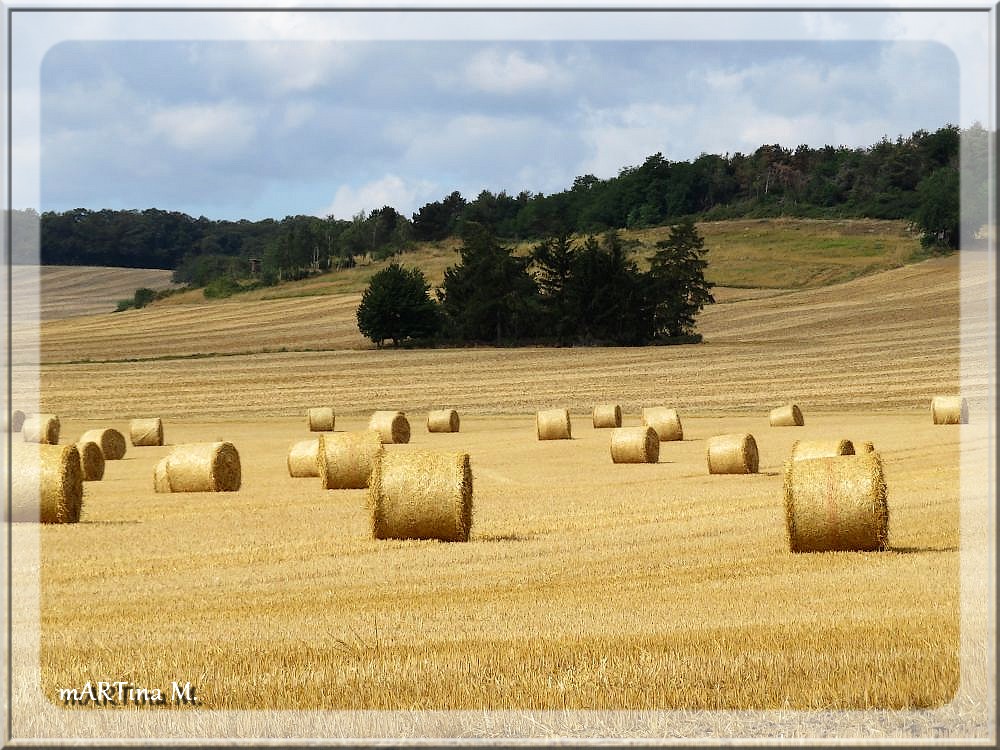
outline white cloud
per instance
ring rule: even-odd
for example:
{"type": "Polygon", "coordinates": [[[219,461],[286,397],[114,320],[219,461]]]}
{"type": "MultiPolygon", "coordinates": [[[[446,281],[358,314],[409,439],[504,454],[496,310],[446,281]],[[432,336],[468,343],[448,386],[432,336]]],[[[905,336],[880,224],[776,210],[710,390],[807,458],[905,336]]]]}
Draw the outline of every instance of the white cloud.
{"type": "Polygon", "coordinates": [[[332,215],[340,219],[347,219],[364,210],[369,212],[387,205],[391,205],[404,215],[408,215],[427,202],[434,199],[436,186],[427,180],[407,180],[394,174],[388,174],[380,178],[357,187],[343,185],[338,188],[332,201],[327,208],[317,214],[321,216],[332,215]]]}
{"type": "Polygon", "coordinates": [[[469,60],[464,71],[464,83],[475,90],[508,95],[541,89],[553,88],[568,83],[569,75],[554,62],[541,62],[529,59],[519,50],[504,51],[494,48],[490,48],[478,53],[469,60]]]}
{"type": "Polygon", "coordinates": [[[256,134],[256,116],[252,108],[234,103],[223,102],[215,104],[184,105],[158,110],[150,116],[150,132],[163,136],[169,144],[178,150],[203,153],[207,155],[228,156],[241,152],[252,142],[256,134]]]}
{"type": "Polygon", "coordinates": [[[623,109],[600,109],[587,112],[581,136],[590,149],[589,156],[580,167],[578,173],[591,173],[603,178],[615,176],[622,167],[639,165],[650,155],[661,151],[667,159],[678,159],[685,148],[678,135],[690,127],[696,116],[696,108],[689,104],[673,106],[655,103],[631,104],[623,109]]]}

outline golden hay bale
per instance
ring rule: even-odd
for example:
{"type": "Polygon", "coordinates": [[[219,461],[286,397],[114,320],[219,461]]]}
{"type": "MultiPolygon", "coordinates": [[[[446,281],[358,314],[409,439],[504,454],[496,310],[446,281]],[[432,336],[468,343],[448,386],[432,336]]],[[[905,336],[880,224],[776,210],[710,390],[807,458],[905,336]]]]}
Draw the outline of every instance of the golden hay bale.
{"type": "Polygon", "coordinates": [[[871,453],[875,451],[874,447],[873,442],[869,441],[864,441],[862,448],[862,453],[871,453]]]}
{"type": "Polygon", "coordinates": [[[855,454],[855,448],[852,441],[845,439],[815,440],[795,441],[792,445],[791,454],[791,460],[804,460],[814,458],[842,456],[855,454]]]}
{"type": "Polygon", "coordinates": [[[308,409],[308,423],[310,431],[333,431],[335,423],[335,415],[333,409],[329,407],[318,407],[308,409]]]}
{"type": "Polygon", "coordinates": [[[11,432],[16,433],[21,431],[25,418],[25,413],[20,410],[15,410],[11,413],[10,422],[11,432]]]}
{"type": "Polygon", "coordinates": [[[368,487],[371,474],[375,463],[384,450],[379,433],[373,430],[320,435],[318,447],[318,467],[322,485],[326,489],[359,489],[368,487]]]}
{"type": "Polygon", "coordinates": [[[378,433],[383,444],[403,444],[409,442],[411,433],[408,420],[402,411],[381,410],[373,413],[367,428],[378,433]]]}
{"type": "Polygon", "coordinates": [[[79,521],[83,500],[83,481],[79,451],[75,445],[11,444],[11,520],[48,523],[75,523],[79,521]]]}
{"type": "Polygon", "coordinates": [[[241,483],[241,466],[238,451],[231,442],[181,444],[177,446],[154,468],[154,489],[158,492],[221,492],[239,490],[241,483]]]}
{"type": "Polygon", "coordinates": [[[536,412],[536,429],[538,440],[571,439],[571,423],[568,409],[555,408],[536,412]]]}
{"type": "Polygon", "coordinates": [[[787,460],[784,466],[784,489],[786,522],[791,552],[846,550],[868,551],[885,549],[888,543],[888,518],[887,493],[881,459],[877,452],[801,460],[787,460]]]}
{"type": "Polygon", "coordinates": [[[933,423],[937,425],[942,424],[968,424],[968,403],[964,397],[937,396],[932,399],[931,407],[933,423]]]}
{"type": "Polygon", "coordinates": [[[683,441],[683,431],[680,419],[675,409],[663,407],[648,407],[642,409],[642,419],[644,425],[652,427],[657,433],[660,441],[683,441]]]}
{"type": "Polygon", "coordinates": [[[800,408],[794,403],[771,410],[769,416],[770,426],[804,426],[804,419],[800,408]]]}
{"type": "Polygon", "coordinates": [[[161,446],[164,444],[162,420],[159,418],[145,418],[143,419],[133,419],[130,423],[130,440],[133,446],[161,446]]]}
{"type": "Polygon", "coordinates": [[[34,414],[26,417],[22,425],[22,437],[24,442],[54,445],[58,443],[60,430],[60,422],[57,416],[49,414],[34,414]]]}
{"type": "Polygon", "coordinates": [[[429,412],[427,420],[427,428],[430,433],[454,433],[459,432],[460,424],[460,420],[457,411],[450,409],[443,410],[433,410],[429,412]]]}
{"type": "Polygon", "coordinates": [[[316,477],[320,476],[319,461],[319,447],[320,441],[318,438],[296,442],[289,450],[287,458],[288,471],[291,477],[316,477]]]}
{"type": "Polygon", "coordinates": [[[611,455],[613,463],[657,463],[659,458],[660,440],[655,430],[647,426],[616,428],[611,432],[611,455]]]}
{"type": "Polygon", "coordinates": [[[621,405],[613,404],[596,405],[593,411],[593,428],[620,428],[622,423],[621,405]]]}
{"type": "Polygon", "coordinates": [[[444,541],[468,541],[472,522],[473,483],[468,453],[414,451],[407,453],[385,453],[376,461],[372,474],[368,500],[373,536],[377,539],[436,539],[444,541]]]}
{"type": "Polygon", "coordinates": [[[81,441],[76,444],[80,457],[82,476],[83,481],[93,481],[102,479],[105,471],[105,460],[99,445],[92,441],[81,441]]]}
{"type": "Polygon", "coordinates": [[[757,444],[752,434],[726,434],[710,437],[707,443],[707,457],[709,474],[752,474],[758,472],[759,462],[759,454],[757,444]]]}
{"type": "Polygon", "coordinates": [[[97,443],[101,450],[105,460],[119,460],[125,455],[126,449],[126,442],[124,436],[119,431],[110,428],[89,430],[83,433],[78,442],[93,442],[97,443]]]}

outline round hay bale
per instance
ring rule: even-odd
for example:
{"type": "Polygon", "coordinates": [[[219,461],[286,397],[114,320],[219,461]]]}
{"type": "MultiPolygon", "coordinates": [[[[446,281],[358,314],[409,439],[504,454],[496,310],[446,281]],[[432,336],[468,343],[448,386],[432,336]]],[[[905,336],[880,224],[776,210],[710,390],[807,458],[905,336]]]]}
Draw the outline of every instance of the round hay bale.
{"type": "Polygon", "coordinates": [[[79,451],[75,445],[11,444],[11,520],[16,522],[75,523],[79,521],[83,502],[83,481],[79,451]]]}
{"type": "Polygon", "coordinates": [[[329,407],[318,407],[308,409],[308,420],[309,430],[314,432],[321,431],[333,431],[335,423],[335,415],[333,409],[329,407]]]}
{"type": "Polygon", "coordinates": [[[159,418],[144,418],[142,419],[133,419],[130,423],[130,440],[133,446],[160,446],[164,445],[162,420],[159,418]]]}
{"type": "Polygon", "coordinates": [[[105,471],[105,460],[99,445],[92,441],[81,441],[76,444],[80,457],[82,477],[83,481],[94,481],[102,479],[105,471]]]}
{"type": "Polygon", "coordinates": [[[319,450],[320,438],[296,442],[289,450],[287,460],[288,471],[291,477],[316,477],[320,476],[319,461],[319,450]]]}
{"type": "Polygon", "coordinates": [[[759,464],[759,454],[757,444],[752,434],[726,434],[710,437],[707,443],[707,457],[709,474],[753,474],[758,472],[759,464]]]}
{"type": "Polygon", "coordinates": [[[804,419],[800,408],[795,404],[788,404],[788,405],[772,409],[769,414],[770,426],[804,426],[804,419]]]}
{"type": "Polygon", "coordinates": [[[657,463],[659,458],[660,440],[655,430],[647,426],[616,428],[611,432],[611,455],[613,463],[657,463]]]}
{"type": "Polygon", "coordinates": [[[842,456],[855,454],[855,448],[851,440],[844,439],[834,440],[815,440],[795,441],[791,448],[791,460],[804,460],[814,458],[842,456]]]}
{"type": "Polygon", "coordinates": [[[239,490],[241,483],[241,466],[238,451],[231,442],[183,444],[177,446],[154,468],[154,489],[158,492],[222,492],[239,490]]]}
{"type": "Polygon", "coordinates": [[[383,444],[404,444],[409,442],[411,434],[409,422],[404,413],[399,411],[381,410],[373,413],[367,428],[378,433],[383,444]]]}
{"type": "Polygon", "coordinates": [[[965,398],[958,396],[937,396],[932,399],[931,408],[933,423],[937,425],[946,424],[968,424],[968,404],[965,398]]]}
{"type": "Polygon", "coordinates": [[[873,442],[869,441],[864,441],[862,448],[862,453],[871,453],[875,451],[874,447],[873,442]]]}
{"type": "Polygon", "coordinates": [[[642,409],[642,420],[644,425],[652,427],[656,432],[661,442],[666,441],[683,441],[683,431],[680,419],[675,409],[663,407],[648,407],[642,409]]]}
{"type": "Polygon", "coordinates": [[[784,490],[786,525],[791,552],[830,551],[869,551],[885,549],[888,543],[888,518],[887,491],[880,455],[875,452],[854,455],[786,461],[784,468],[784,490]]]}
{"type": "Polygon", "coordinates": [[[430,433],[459,433],[460,421],[457,411],[450,409],[445,410],[433,410],[429,412],[427,420],[427,428],[430,433]]]}
{"type": "Polygon", "coordinates": [[[318,467],[322,485],[326,489],[361,489],[369,486],[370,477],[375,463],[384,450],[379,433],[373,430],[320,435],[318,446],[318,467]]]}
{"type": "Polygon", "coordinates": [[[60,422],[57,416],[49,414],[34,414],[26,417],[22,424],[22,438],[24,442],[55,445],[59,442],[60,422]]]}
{"type": "Polygon", "coordinates": [[[571,439],[571,423],[568,409],[555,408],[536,412],[536,429],[538,440],[571,439]]]}
{"type": "Polygon", "coordinates": [[[97,443],[101,450],[105,460],[119,460],[125,455],[126,449],[126,442],[124,436],[119,431],[109,428],[89,430],[83,433],[78,442],[93,442],[97,443]]]}
{"type": "Polygon", "coordinates": [[[21,432],[25,417],[25,413],[20,410],[14,410],[11,415],[10,421],[11,431],[13,433],[21,432]]]}
{"type": "Polygon", "coordinates": [[[376,462],[372,473],[368,499],[373,537],[377,539],[437,539],[443,541],[468,541],[472,522],[473,487],[469,456],[465,453],[415,451],[406,453],[384,453],[376,462]]]}
{"type": "Polygon", "coordinates": [[[593,413],[593,428],[620,428],[622,423],[622,414],[620,405],[614,404],[605,404],[595,406],[593,413]]]}

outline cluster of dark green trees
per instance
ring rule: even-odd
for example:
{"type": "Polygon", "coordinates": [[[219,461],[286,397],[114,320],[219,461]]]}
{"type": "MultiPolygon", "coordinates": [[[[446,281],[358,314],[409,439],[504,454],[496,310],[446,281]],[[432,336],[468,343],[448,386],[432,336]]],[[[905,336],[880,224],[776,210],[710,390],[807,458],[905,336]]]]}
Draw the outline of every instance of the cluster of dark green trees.
{"type": "MultiPolygon", "coordinates": [[[[577,177],[568,189],[548,195],[520,191],[516,196],[484,190],[471,202],[457,192],[423,206],[408,219],[390,205],[346,219],[291,216],[281,219],[222,221],[156,209],[119,211],[79,209],[41,214],[41,262],[48,264],[109,265],[174,269],[175,281],[196,286],[249,277],[252,259],[258,260],[259,283],[273,283],[332,268],[350,267],[358,256],[388,257],[410,247],[414,240],[438,240],[459,234],[465,225],[479,224],[507,242],[577,234],[600,234],[610,230],[669,224],[689,215],[704,220],[785,216],[818,217],[864,217],[912,220],[923,230],[924,244],[956,248],[959,234],[958,168],[960,134],[971,144],[986,143],[986,131],[976,125],[963,133],[951,125],[930,133],[922,130],[894,141],[884,139],[869,148],[760,146],[753,154],[702,155],[692,161],[671,161],[658,153],[606,180],[588,174],[577,177]]],[[[15,216],[14,258],[31,257],[18,250],[22,242],[15,216]]]]}
{"type": "Polygon", "coordinates": [[[435,301],[422,271],[393,263],[373,276],[356,313],[360,332],[377,344],[442,339],[451,342],[586,344],[636,345],[698,340],[694,332],[695,318],[704,305],[713,302],[712,284],[705,280],[704,242],[690,217],[671,227],[668,237],[657,243],[649,271],[642,272],[630,257],[630,248],[614,230],[576,244],[567,233],[541,240],[528,256],[519,256],[502,244],[488,224],[463,222],[459,263],[447,269],[435,301]]]}

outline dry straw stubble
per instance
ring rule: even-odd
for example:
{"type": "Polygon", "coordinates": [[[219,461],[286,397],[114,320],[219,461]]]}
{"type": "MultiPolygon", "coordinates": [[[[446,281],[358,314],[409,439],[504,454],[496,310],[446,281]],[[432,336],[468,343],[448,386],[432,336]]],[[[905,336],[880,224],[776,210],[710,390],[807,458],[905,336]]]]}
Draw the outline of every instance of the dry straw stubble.
{"type": "Polygon", "coordinates": [[[329,407],[317,407],[308,409],[308,420],[309,430],[314,432],[323,431],[333,431],[335,424],[335,415],[333,409],[329,407]]]}
{"type": "Polygon", "coordinates": [[[75,523],[79,521],[83,502],[83,481],[80,455],[76,445],[12,444],[11,449],[12,458],[11,483],[11,521],[18,521],[50,523],[75,523]]]}
{"type": "Polygon", "coordinates": [[[26,417],[22,425],[22,438],[24,442],[55,445],[59,442],[60,422],[57,416],[50,414],[35,414],[26,417]]]}
{"type": "Polygon", "coordinates": [[[100,448],[105,460],[120,460],[126,453],[126,441],[121,432],[111,428],[89,430],[83,433],[77,442],[95,442],[100,448]]]}
{"type": "Polygon", "coordinates": [[[82,479],[85,481],[97,481],[103,478],[105,470],[105,460],[99,445],[90,440],[78,442],[76,446],[80,456],[82,479]]]}
{"type": "Polygon", "coordinates": [[[786,527],[792,552],[830,551],[872,551],[886,549],[888,542],[888,517],[887,490],[880,455],[874,451],[854,455],[786,461],[784,468],[784,491],[786,527]]]}
{"type": "Polygon", "coordinates": [[[933,423],[937,425],[952,424],[967,424],[969,416],[967,399],[959,396],[937,396],[932,399],[931,408],[933,423]]]}
{"type": "Polygon", "coordinates": [[[381,442],[385,444],[404,444],[409,442],[411,434],[410,424],[402,411],[380,410],[373,413],[369,421],[368,429],[379,433],[381,442]]]}
{"type": "Polygon", "coordinates": [[[815,458],[855,455],[855,448],[851,440],[845,439],[831,439],[829,440],[810,440],[796,441],[792,444],[791,455],[791,460],[803,460],[815,458]]]}
{"type": "Polygon", "coordinates": [[[555,408],[536,412],[536,429],[538,440],[571,439],[571,423],[568,409],[555,408]]]}
{"type": "Polygon", "coordinates": [[[804,418],[800,408],[795,404],[790,404],[770,410],[769,417],[770,426],[804,426],[804,418]]]}
{"type": "Polygon", "coordinates": [[[683,441],[683,430],[679,416],[675,409],[663,407],[647,407],[642,409],[642,416],[643,424],[652,427],[658,435],[661,442],[666,441],[683,441]]]}
{"type": "Polygon", "coordinates": [[[460,424],[460,419],[456,410],[452,409],[444,409],[442,410],[433,410],[429,412],[427,420],[427,426],[428,432],[435,433],[455,433],[459,432],[460,424]]]}
{"type": "Polygon", "coordinates": [[[373,537],[377,539],[435,539],[443,541],[468,541],[472,524],[473,504],[473,485],[468,453],[413,451],[405,453],[384,453],[375,463],[371,478],[368,501],[373,537]]]}
{"type": "Polygon", "coordinates": [[[616,404],[603,404],[595,406],[593,413],[593,428],[620,428],[622,425],[622,413],[620,405],[616,404]]]}
{"type": "Polygon", "coordinates": [[[362,489],[368,486],[372,471],[377,460],[384,450],[379,433],[373,430],[326,434],[320,435],[318,439],[319,474],[322,486],[326,489],[362,489]]]}
{"type": "Polygon", "coordinates": [[[657,463],[659,458],[660,440],[655,430],[648,426],[613,428],[610,444],[611,456],[613,463],[657,463]]]}
{"type": "Polygon", "coordinates": [[[287,466],[290,477],[316,477],[320,476],[319,461],[319,454],[320,438],[298,441],[290,447],[287,458],[287,466]]]}
{"type": "Polygon", "coordinates": [[[220,492],[237,491],[241,485],[241,467],[239,454],[233,443],[222,441],[211,443],[196,443],[177,445],[154,469],[154,488],[156,492],[220,492]]]}
{"type": "Polygon", "coordinates": [[[746,433],[736,433],[713,436],[707,441],[707,458],[709,474],[753,474],[758,472],[759,464],[759,454],[757,444],[752,434],[746,433]]]}
{"type": "Polygon", "coordinates": [[[137,447],[160,446],[164,445],[163,427],[161,418],[142,418],[131,420],[129,432],[132,445],[137,447]]]}

